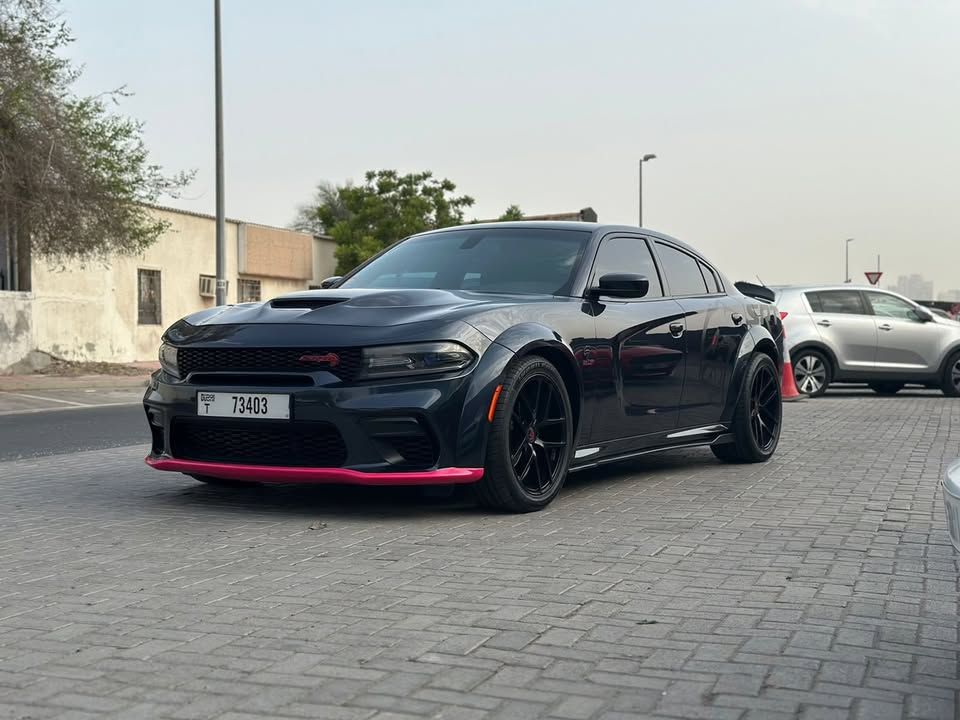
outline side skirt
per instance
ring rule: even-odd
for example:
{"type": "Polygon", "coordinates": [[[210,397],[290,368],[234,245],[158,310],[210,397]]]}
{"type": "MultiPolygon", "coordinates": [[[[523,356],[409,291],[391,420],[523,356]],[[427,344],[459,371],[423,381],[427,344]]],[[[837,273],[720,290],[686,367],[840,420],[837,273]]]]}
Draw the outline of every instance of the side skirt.
{"type": "MultiPolygon", "coordinates": [[[[667,451],[698,447],[706,447],[734,442],[734,437],[725,426],[711,426],[709,433],[699,433],[689,432],[678,436],[676,431],[666,434],[657,434],[653,438],[647,437],[648,443],[638,443],[641,447],[617,450],[610,446],[586,447],[577,449],[568,472],[574,472],[645,455],[667,451]],[[715,428],[724,430],[719,433],[715,428]],[[663,444],[658,443],[653,439],[658,440],[663,444]],[[687,441],[680,441],[682,437],[687,441]]],[[[623,444],[622,439],[615,444],[623,444]]]]}

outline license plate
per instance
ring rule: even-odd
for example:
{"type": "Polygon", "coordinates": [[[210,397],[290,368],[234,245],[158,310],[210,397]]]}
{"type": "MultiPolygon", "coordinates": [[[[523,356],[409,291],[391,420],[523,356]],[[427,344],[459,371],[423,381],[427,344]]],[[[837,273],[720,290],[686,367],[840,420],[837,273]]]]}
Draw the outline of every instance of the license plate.
{"type": "Polygon", "coordinates": [[[199,392],[197,398],[197,414],[201,416],[264,419],[290,419],[290,396],[283,394],[262,394],[207,392],[199,392]]]}

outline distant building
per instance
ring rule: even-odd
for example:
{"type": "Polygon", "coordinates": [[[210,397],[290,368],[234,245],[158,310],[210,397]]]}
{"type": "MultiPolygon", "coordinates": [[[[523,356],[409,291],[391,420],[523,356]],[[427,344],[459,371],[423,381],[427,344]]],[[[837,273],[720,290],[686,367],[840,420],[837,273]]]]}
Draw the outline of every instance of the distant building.
{"type": "Polygon", "coordinates": [[[937,296],[937,301],[960,303],[960,289],[952,289],[948,290],[942,291],[937,296]]]}
{"type": "Polygon", "coordinates": [[[922,300],[932,300],[934,296],[934,291],[933,282],[925,280],[922,275],[918,274],[900,275],[897,282],[889,288],[895,292],[917,301],[922,300]]]}
{"type": "MultiPolygon", "coordinates": [[[[594,222],[598,222],[598,216],[595,210],[591,206],[578,211],[548,214],[534,215],[526,215],[522,217],[522,221],[567,221],[594,222]]],[[[497,222],[497,218],[477,221],[482,223],[497,222]]]]}

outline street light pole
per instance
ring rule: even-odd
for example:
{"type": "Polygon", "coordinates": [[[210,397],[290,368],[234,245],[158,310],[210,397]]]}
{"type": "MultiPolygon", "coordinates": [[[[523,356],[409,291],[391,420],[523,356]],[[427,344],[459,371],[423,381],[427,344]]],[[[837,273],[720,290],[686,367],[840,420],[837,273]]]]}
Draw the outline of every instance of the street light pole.
{"type": "Polygon", "coordinates": [[[849,244],[855,239],[851,238],[848,238],[845,243],[845,283],[850,283],[851,281],[849,270],[849,244]]]}
{"type": "Polygon", "coordinates": [[[223,146],[222,87],[221,44],[221,5],[220,0],[214,0],[215,30],[215,84],[216,182],[216,305],[221,306],[227,304],[224,190],[223,146]]]}
{"type": "Polygon", "coordinates": [[[640,160],[638,166],[638,224],[641,228],[643,225],[643,212],[642,214],[643,206],[643,163],[656,158],[656,154],[645,154],[640,160]]]}

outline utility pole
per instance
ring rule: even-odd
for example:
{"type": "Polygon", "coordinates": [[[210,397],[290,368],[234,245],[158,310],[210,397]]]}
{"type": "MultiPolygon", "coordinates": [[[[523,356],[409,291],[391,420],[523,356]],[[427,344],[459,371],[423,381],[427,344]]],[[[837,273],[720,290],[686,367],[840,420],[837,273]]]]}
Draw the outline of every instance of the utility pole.
{"type": "Polygon", "coordinates": [[[225,237],[224,173],[223,164],[222,72],[221,53],[221,0],[214,0],[215,30],[215,94],[216,158],[216,305],[221,306],[227,304],[226,256],[225,237]]]}
{"type": "Polygon", "coordinates": [[[845,243],[845,283],[850,283],[851,281],[849,270],[849,247],[850,243],[855,239],[851,238],[848,238],[845,243]]]}
{"type": "Polygon", "coordinates": [[[643,227],[643,211],[642,213],[643,205],[643,163],[656,158],[656,154],[646,154],[640,159],[638,167],[639,171],[638,178],[638,226],[643,227]]]}

